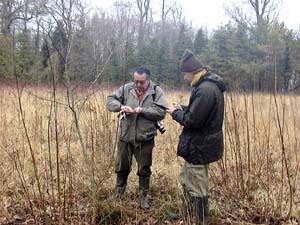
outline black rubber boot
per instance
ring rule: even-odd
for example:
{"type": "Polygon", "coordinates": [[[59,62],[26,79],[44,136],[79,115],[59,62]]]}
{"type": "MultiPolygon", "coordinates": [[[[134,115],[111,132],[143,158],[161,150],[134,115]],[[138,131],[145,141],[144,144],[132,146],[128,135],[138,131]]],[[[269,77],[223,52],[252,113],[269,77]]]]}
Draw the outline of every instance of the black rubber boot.
{"type": "Polygon", "coordinates": [[[150,207],[147,196],[149,190],[150,182],[150,177],[139,177],[139,184],[140,200],[140,207],[145,210],[148,210],[150,207]]]}
{"type": "Polygon", "coordinates": [[[184,188],[182,196],[182,200],[181,213],[177,213],[167,212],[167,215],[170,220],[177,220],[181,218],[183,218],[190,223],[198,225],[207,225],[208,223],[209,207],[208,201],[208,197],[207,196],[201,197],[192,197],[184,188]]]}
{"type": "Polygon", "coordinates": [[[185,189],[184,188],[181,197],[181,206],[180,211],[179,213],[167,211],[167,218],[171,220],[177,220],[183,218],[188,218],[190,214],[188,204],[189,206],[190,199],[189,195],[185,189]]]}
{"type": "Polygon", "coordinates": [[[117,197],[121,197],[124,193],[126,189],[127,183],[128,174],[117,174],[117,177],[115,190],[115,194],[117,197]]]}
{"type": "Polygon", "coordinates": [[[206,225],[208,224],[209,208],[208,200],[208,196],[203,196],[205,197],[197,197],[193,198],[193,202],[195,209],[196,216],[195,214],[196,221],[196,224],[199,225],[206,225]]]}
{"type": "Polygon", "coordinates": [[[183,192],[182,201],[182,214],[186,221],[193,222],[197,225],[207,225],[208,223],[209,208],[208,201],[208,196],[200,197],[195,197],[191,196],[188,192],[184,190],[183,192]]]}
{"type": "Polygon", "coordinates": [[[192,206],[192,199],[188,192],[184,189],[183,188],[182,199],[182,204],[181,209],[182,217],[186,219],[187,219],[191,218],[193,209],[192,206]]]}
{"type": "Polygon", "coordinates": [[[121,198],[123,196],[126,189],[127,183],[128,174],[117,174],[115,190],[113,194],[114,195],[112,195],[107,198],[107,201],[112,201],[118,198],[121,198]]]}

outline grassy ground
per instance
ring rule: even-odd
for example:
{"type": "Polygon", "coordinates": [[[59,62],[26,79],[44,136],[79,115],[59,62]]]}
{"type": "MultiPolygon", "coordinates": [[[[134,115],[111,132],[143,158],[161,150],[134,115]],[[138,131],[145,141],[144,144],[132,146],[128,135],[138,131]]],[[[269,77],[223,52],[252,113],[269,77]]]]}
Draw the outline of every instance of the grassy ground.
{"type": "MultiPolygon", "coordinates": [[[[98,91],[91,93],[84,91],[73,93],[71,97],[63,90],[57,90],[55,105],[51,89],[38,87],[23,89],[19,99],[15,88],[2,87],[0,93],[0,184],[0,224],[175,224],[190,224],[185,221],[169,221],[166,215],[166,211],[179,211],[181,186],[180,188],[178,177],[183,160],[176,157],[176,147],[181,128],[167,115],[165,121],[166,133],[157,136],[153,163],[150,196],[151,210],[147,212],[140,210],[138,204],[136,167],[134,163],[124,198],[120,201],[107,202],[106,199],[113,191],[115,179],[114,170],[114,152],[118,122],[117,115],[106,111],[105,100],[109,91],[98,91]]],[[[300,216],[299,178],[300,106],[300,97],[293,95],[279,95],[251,93],[226,93],[226,109],[224,125],[225,151],[223,160],[210,165],[210,224],[298,224],[300,216]]],[[[167,91],[169,102],[188,103],[189,92],[167,91]]]]}

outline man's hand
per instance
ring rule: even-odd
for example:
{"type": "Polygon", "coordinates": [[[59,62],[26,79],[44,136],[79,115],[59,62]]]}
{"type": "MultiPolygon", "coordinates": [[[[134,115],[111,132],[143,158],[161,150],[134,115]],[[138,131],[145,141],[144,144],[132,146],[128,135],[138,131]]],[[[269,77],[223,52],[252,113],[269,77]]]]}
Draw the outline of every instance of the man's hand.
{"type": "Polygon", "coordinates": [[[137,113],[138,114],[142,112],[142,107],[138,107],[134,109],[134,113],[137,113]]]}
{"type": "Polygon", "coordinates": [[[166,112],[171,115],[173,114],[173,113],[176,109],[177,108],[173,107],[173,105],[167,109],[166,112]]]}
{"type": "Polygon", "coordinates": [[[121,108],[121,112],[130,113],[134,113],[133,109],[129,106],[122,106],[121,108]]]}
{"type": "Polygon", "coordinates": [[[172,103],[172,106],[167,109],[166,112],[170,114],[171,115],[172,115],[174,111],[178,109],[181,110],[182,110],[182,107],[177,103],[172,103]]]}

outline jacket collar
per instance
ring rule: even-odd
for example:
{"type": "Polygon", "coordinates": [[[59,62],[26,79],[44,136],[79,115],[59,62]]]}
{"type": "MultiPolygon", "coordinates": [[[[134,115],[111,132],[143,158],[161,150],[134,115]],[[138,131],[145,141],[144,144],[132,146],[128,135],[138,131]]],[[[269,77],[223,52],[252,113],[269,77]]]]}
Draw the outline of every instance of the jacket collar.
{"type": "Polygon", "coordinates": [[[195,74],[194,78],[191,83],[191,86],[194,87],[198,85],[200,80],[203,76],[207,74],[208,70],[209,69],[204,68],[204,69],[195,74]]]}
{"type": "MultiPolygon", "coordinates": [[[[155,83],[153,83],[150,79],[150,83],[148,88],[142,99],[145,99],[146,97],[146,96],[155,94],[155,90],[154,89],[155,83]]],[[[137,99],[138,97],[135,90],[135,84],[132,82],[130,93],[134,95],[137,99]]]]}

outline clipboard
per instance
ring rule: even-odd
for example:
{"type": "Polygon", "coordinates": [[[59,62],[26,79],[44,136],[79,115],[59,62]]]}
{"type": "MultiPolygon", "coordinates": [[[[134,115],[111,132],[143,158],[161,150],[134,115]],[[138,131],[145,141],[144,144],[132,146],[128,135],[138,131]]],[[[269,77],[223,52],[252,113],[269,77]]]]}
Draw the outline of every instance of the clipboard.
{"type": "Polygon", "coordinates": [[[154,105],[159,107],[160,108],[164,110],[168,110],[169,108],[163,105],[160,105],[154,102],[153,103],[154,105]]]}

